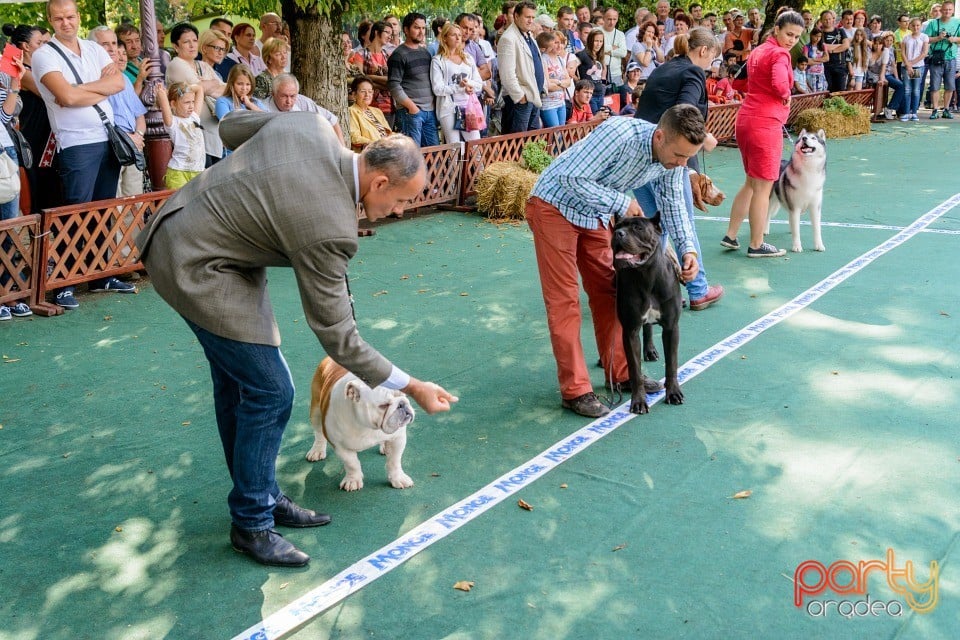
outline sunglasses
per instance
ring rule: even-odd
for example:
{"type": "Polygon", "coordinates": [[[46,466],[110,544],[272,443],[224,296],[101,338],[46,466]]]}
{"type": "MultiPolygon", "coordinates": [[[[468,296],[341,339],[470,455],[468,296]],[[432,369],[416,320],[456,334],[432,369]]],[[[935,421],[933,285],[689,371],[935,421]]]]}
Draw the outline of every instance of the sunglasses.
{"type": "Polygon", "coordinates": [[[226,51],[227,49],[221,46],[207,45],[208,47],[216,52],[221,53],[226,51]]]}

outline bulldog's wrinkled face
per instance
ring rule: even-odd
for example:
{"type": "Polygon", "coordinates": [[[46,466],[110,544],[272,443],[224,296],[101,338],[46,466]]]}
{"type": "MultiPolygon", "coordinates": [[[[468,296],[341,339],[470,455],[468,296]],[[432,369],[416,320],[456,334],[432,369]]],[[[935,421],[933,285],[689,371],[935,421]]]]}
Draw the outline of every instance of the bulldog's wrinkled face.
{"type": "Polygon", "coordinates": [[[656,252],[661,251],[661,236],[660,217],[659,212],[651,218],[647,218],[640,216],[625,218],[615,225],[612,241],[615,268],[634,268],[644,265],[656,252]]]}
{"type": "Polygon", "coordinates": [[[807,132],[804,128],[799,135],[795,147],[796,151],[805,156],[813,156],[820,155],[825,153],[825,140],[826,134],[822,128],[816,134],[807,132]]]}
{"type": "Polygon", "coordinates": [[[382,431],[387,434],[392,434],[413,422],[415,415],[413,407],[405,394],[398,390],[392,390],[379,387],[372,389],[359,380],[353,380],[346,384],[345,393],[347,398],[353,401],[352,406],[356,420],[355,424],[382,431]]]}

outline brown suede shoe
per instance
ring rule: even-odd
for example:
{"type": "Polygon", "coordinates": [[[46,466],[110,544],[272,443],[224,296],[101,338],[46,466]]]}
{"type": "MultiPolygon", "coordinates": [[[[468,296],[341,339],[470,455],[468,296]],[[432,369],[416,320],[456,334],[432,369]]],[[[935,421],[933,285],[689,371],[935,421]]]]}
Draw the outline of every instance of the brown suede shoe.
{"type": "Polygon", "coordinates": [[[595,393],[590,392],[574,398],[562,400],[562,407],[570,410],[584,417],[596,418],[601,417],[609,413],[609,409],[600,402],[595,393]]]}

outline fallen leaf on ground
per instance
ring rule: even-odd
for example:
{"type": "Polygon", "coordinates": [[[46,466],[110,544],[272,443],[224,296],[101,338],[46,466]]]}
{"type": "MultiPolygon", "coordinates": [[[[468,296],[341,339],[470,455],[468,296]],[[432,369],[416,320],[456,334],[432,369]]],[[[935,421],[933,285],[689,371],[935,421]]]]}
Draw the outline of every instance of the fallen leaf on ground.
{"type": "Polygon", "coordinates": [[[111,315],[107,315],[103,317],[104,321],[108,321],[112,320],[112,316],[111,315]]]}
{"type": "Polygon", "coordinates": [[[375,297],[383,295],[388,294],[388,291],[386,290],[383,290],[376,292],[372,295],[375,297]]]}
{"type": "Polygon", "coordinates": [[[115,526],[115,531],[118,532],[122,532],[123,530],[122,526],[117,526],[116,528],[115,526]]]}
{"type": "Polygon", "coordinates": [[[614,547],[612,550],[614,552],[624,549],[627,545],[628,544],[624,543],[614,547]]]}
{"type": "Polygon", "coordinates": [[[4,361],[4,363],[15,363],[20,361],[20,358],[10,359],[5,358],[4,361]]]}
{"type": "Polygon", "coordinates": [[[189,426],[191,423],[191,421],[184,421],[180,423],[182,424],[180,425],[185,426],[189,426]]]}
{"type": "Polygon", "coordinates": [[[517,504],[521,508],[530,511],[534,510],[533,506],[521,499],[519,499],[517,504]]]}
{"type": "Polygon", "coordinates": [[[409,279],[409,275],[402,275],[400,278],[400,280],[405,280],[409,279]]]}
{"type": "Polygon", "coordinates": [[[947,317],[951,317],[950,316],[947,312],[943,311],[939,311],[940,315],[947,317]]]}
{"type": "Polygon", "coordinates": [[[561,490],[562,489],[564,489],[568,488],[568,485],[565,483],[564,483],[560,485],[561,490]]]}
{"type": "Polygon", "coordinates": [[[461,292],[459,295],[462,297],[466,297],[470,295],[466,292],[461,292]]]}
{"type": "Polygon", "coordinates": [[[734,499],[742,499],[749,498],[752,494],[752,490],[745,490],[736,493],[731,497],[734,499]]]}
{"type": "Polygon", "coordinates": [[[472,581],[459,581],[454,584],[453,588],[459,590],[467,592],[471,591],[471,590],[475,583],[472,581]]]}

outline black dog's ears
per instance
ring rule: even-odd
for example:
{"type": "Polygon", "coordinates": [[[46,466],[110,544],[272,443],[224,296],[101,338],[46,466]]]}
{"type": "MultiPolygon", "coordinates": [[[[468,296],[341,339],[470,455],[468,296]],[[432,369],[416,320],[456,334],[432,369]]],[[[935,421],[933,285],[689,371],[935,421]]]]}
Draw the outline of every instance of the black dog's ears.
{"type": "Polygon", "coordinates": [[[662,233],[661,216],[659,211],[656,211],[653,216],[648,219],[655,225],[658,232],[662,233]]]}

